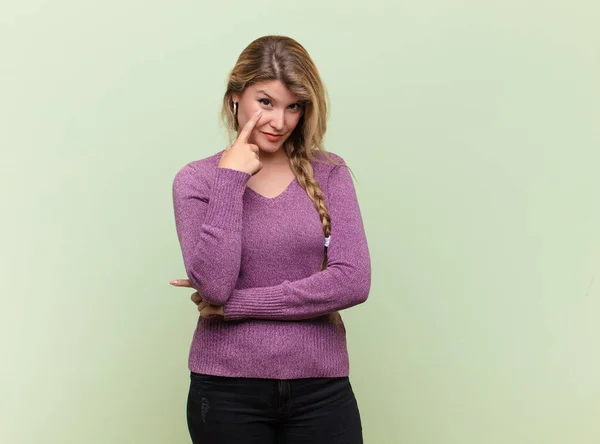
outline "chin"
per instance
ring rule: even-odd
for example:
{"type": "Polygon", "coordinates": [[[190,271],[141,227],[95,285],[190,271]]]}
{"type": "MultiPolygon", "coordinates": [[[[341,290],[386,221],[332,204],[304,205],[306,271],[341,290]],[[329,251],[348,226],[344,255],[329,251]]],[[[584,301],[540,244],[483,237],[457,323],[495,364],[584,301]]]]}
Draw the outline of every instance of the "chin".
{"type": "Polygon", "coordinates": [[[282,147],[281,145],[275,145],[277,146],[271,145],[267,145],[269,146],[263,145],[259,145],[259,148],[261,152],[266,153],[275,153],[279,151],[282,147]]]}

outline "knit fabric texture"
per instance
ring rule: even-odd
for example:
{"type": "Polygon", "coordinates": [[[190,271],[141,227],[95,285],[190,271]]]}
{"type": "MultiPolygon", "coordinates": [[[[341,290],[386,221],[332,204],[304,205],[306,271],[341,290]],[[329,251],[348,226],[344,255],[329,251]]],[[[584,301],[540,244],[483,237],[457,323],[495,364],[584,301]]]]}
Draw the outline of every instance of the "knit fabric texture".
{"type": "Polygon", "coordinates": [[[194,372],[220,376],[284,379],[349,376],[349,364],[344,322],[333,322],[330,314],[362,303],[367,299],[371,284],[370,257],[361,214],[351,174],[340,156],[328,153],[340,166],[332,165],[318,152],[312,163],[315,178],[324,194],[331,218],[331,230],[327,269],[320,271],[325,245],[325,238],[319,215],[307,193],[295,178],[279,196],[268,199],[247,186],[251,174],[218,166],[222,151],[209,157],[191,162],[178,171],[173,182],[173,198],[176,227],[187,275],[206,303],[224,306],[224,317],[198,319],[189,354],[189,369],[194,372]]]}

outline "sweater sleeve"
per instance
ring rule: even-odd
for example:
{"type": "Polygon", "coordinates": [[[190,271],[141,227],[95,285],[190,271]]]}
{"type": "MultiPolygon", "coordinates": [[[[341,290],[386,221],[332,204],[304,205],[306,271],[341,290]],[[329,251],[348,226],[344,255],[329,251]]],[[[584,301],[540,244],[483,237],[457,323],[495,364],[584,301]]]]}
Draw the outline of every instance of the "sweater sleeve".
{"type": "Polygon", "coordinates": [[[336,166],[329,172],[327,201],[331,218],[331,238],[328,250],[328,268],[303,279],[292,281],[285,281],[279,285],[260,288],[235,289],[224,307],[224,320],[229,321],[247,318],[274,320],[300,320],[313,318],[350,307],[366,301],[370,290],[371,278],[370,258],[362,219],[355,190],[349,170],[344,166],[336,166]]]}
{"type": "Polygon", "coordinates": [[[243,195],[248,181],[251,175],[240,171],[224,168],[217,168],[211,186],[207,184],[207,178],[203,176],[199,169],[192,164],[188,164],[177,173],[173,183],[173,201],[176,227],[186,272],[193,285],[208,303],[216,305],[223,305],[231,295],[238,278],[241,260],[243,195]]]}

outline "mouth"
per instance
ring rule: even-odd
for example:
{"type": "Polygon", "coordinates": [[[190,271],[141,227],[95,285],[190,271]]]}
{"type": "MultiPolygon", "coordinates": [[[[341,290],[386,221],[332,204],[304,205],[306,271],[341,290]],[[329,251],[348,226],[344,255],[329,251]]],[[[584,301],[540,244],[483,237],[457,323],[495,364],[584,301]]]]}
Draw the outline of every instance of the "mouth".
{"type": "Polygon", "coordinates": [[[280,140],[283,136],[283,134],[275,134],[264,132],[262,132],[269,141],[274,142],[280,140]]]}

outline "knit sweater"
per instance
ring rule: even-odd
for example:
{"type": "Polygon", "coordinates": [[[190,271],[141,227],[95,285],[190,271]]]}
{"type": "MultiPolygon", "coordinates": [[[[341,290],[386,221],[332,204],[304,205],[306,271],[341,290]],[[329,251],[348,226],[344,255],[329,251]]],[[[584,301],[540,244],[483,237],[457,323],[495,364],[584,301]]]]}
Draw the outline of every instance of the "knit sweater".
{"type": "MultiPolygon", "coordinates": [[[[176,227],[187,275],[206,303],[224,306],[224,317],[199,318],[193,337],[188,363],[190,371],[221,376],[283,379],[349,376],[349,362],[344,324],[331,322],[329,314],[364,302],[368,297],[371,281],[370,257],[356,193],[349,170],[344,166],[331,165],[319,152],[312,164],[315,178],[324,194],[331,218],[331,229],[327,268],[319,272],[324,253],[325,239],[319,215],[307,193],[295,178],[279,196],[268,199],[247,186],[251,174],[218,166],[222,152],[190,163],[176,173],[173,185],[173,196],[176,227]]],[[[338,163],[344,162],[340,156],[328,153],[338,163]]]]}

